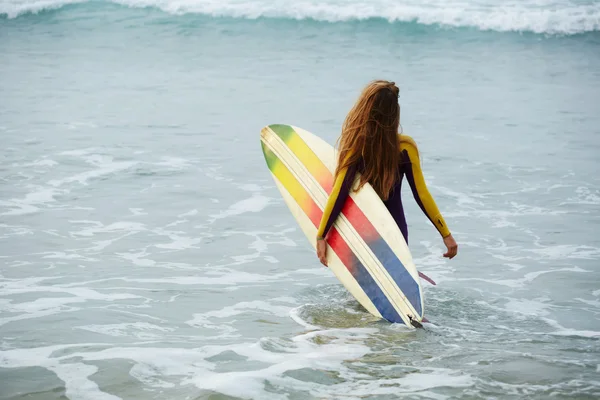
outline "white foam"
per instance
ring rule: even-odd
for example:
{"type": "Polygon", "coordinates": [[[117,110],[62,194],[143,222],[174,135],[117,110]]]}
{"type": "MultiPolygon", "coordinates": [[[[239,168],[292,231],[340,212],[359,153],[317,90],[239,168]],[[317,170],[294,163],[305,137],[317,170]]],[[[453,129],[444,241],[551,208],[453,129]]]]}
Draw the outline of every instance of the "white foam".
{"type": "Polygon", "coordinates": [[[419,392],[419,394],[427,390],[444,387],[463,388],[469,387],[475,384],[475,380],[469,375],[459,373],[448,369],[446,370],[440,369],[429,372],[413,372],[401,378],[391,379],[387,379],[383,382],[379,380],[357,380],[350,382],[337,385],[333,392],[327,391],[330,394],[342,395],[344,393],[350,393],[357,398],[376,395],[380,396],[419,392]]]}
{"type": "Polygon", "coordinates": [[[84,249],[88,251],[99,252],[103,250],[107,247],[120,240],[131,235],[135,234],[135,232],[128,232],[123,235],[113,238],[105,240],[101,240],[95,241],[93,242],[94,246],[84,249]]]}
{"type": "Polygon", "coordinates": [[[74,253],[69,253],[58,251],[53,252],[49,252],[43,253],[42,259],[51,259],[72,260],[76,260],[95,261],[99,261],[98,259],[86,257],[82,255],[74,253]]]}
{"type": "MultiPolygon", "coordinates": [[[[3,236],[5,237],[12,236],[16,236],[29,235],[33,233],[33,230],[29,228],[20,226],[13,226],[5,224],[0,224],[0,227],[6,229],[8,234],[9,235],[3,236]]],[[[2,257],[8,257],[6,256],[0,255],[0,259],[2,257]]]]}
{"type": "Polygon", "coordinates": [[[143,258],[150,254],[144,250],[140,252],[134,253],[116,253],[117,255],[126,260],[131,262],[132,264],[143,267],[151,267],[156,265],[156,262],[154,260],[143,258]]]}
{"type": "MultiPolygon", "coordinates": [[[[88,288],[65,287],[44,285],[45,286],[32,286],[19,284],[24,281],[19,281],[17,282],[13,282],[13,284],[3,285],[3,295],[5,295],[38,292],[61,293],[66,293],[70,294],[76,298],[87,300],[112,301],[117,300],[121,300],[141,298],[140,296],[124,293],[119,293],[103,294],[95,290],[88,288]]],[[[38,298],[35,302],[42,300],[38,298]]],[[[19,303],[23,305],[28,303],[19,303]]]]}
{"type": "Polygon", "coordinates": [[[175,384],[166,381],[160,378],[160,373],[153,366],[146,364],[136,364],[130,369],[129,373],[132,377],[143,383],[145,385],[150,387],[165,388],[171,388],[175,386],[175,384]]]}
{"type": "Polygon", "coordinates": [[[223,211],[216,215],[212,215],[211,223],[217,220],[230,217],[235,216],[246,213],[256,213],[261,211],[267,207],[270,203],[270,199],[258,193],[253,193],[251,197],[246,199],[241,200],[233,204],[227,209],[223,211]]]}
{"type": "Polygon", "coordinates": [[[157,165],[164,166],[179,170],[181,170],[187,168],[191,163],[189,160],[178,157],[166,156],[161,157],[161,161],[154,164],[157,165]]]}
{"type": "Polygon", "coordinates": [[[513,279],[496,279],[474,278],[451,278],[449,277],[445,280],[454,281],[480,281],[497,285],[507,286],[513,288],[520,288],[525,287],[540,276],[546,274],[560,272],[590,272],[579,268],[581,267],[576,267],[564,268],[560,268],[551,270],[547,270],[537,271],[525,274],[523,278],[513,279]]]}
{"type": "Polygon", "coordinates": [[[505,265],[511,269],[513,271],[518,271],[525,267],[525,266],[521,264],[511,263],[506,263],[505,265]]]}
{"type": "Polygon", "coordinates": [[[98,221],[88,220],[69,220],[69,223],[74,224],[88,224],[97,226],[101,227],[103,226],[102,222],[98,221]]]}
{"type": "Polygon", "coordinates": [[[51,230],[43,230],[42,232],[46,233],[53,236],[64,238],[66,238],[66,236],[60,234],[53,229],[51,230]]]}
{"type": "Polygon", "coordinates": [[[36,13],[43,10],[50,9],[55,9],[70,4],[82,3],[85,0],[24,0],[10,0],[4,1],[0,4],[0,15],[6,15],[10,18],[14,18],[25,13],[36,13]]]}
{"type": "MultiPolygon", "coordinates": [[[[452,27],[466,27],[504,32],[509,31],[524,31],[553,34],[573,34],[600,30],[600,5],[594,2],[584,3],[568,0],[557,2],[553,0],[510,0],[499,2],[486,1],[432,0],[421,1],[413,0],[398,2],[391,0],[360,0],[348,1],[326,0],[284,0],[275,2],[271,0],[113,0],[113,2],[133,7],[156,7],[166,12],[174,14],[196,13],[218,17],[225,16],[239,18],[255,19],[261,17],[273,18],[312,19],[320,21],[333,22],[378,18],[393,22],[414,22],[426,25],[440,25],[452,27]]],[[[0,14],[13,18],[25,13],[61,7],[67,4],[87,2],[85,0],[9,0],[0,4],[0,14]]]]}
{"type": "Polygon", "coordinates": [[[252,370],[217,373],[210,371],[203,375],[197,375],[182,382],[184,384],[194,383],[199,389],[212,390],[230,396],[246,399],[271,398],[278,398],[287,399],[287,396],[272,396],[264,390],[264,382],[267,380],[275,385],[280,385],[301,390],[314,390],[327,385],[320,385],[313,382],[305,382],[285,376],[285,372],[306,368],[337,370],[344,374],[348,369],[343,364],[345,360],[361,357],[370,350],[362,342],[367,334],[374,330],[347,329],[349,330],[327,330],[317,332],[326,336],[330,339],[327,343],[315,344],[314,339],[316,332],[312,332],[294,337],[291,345],[278,345],[277,341],[269,344],[277,347],[277,351],[267,351],[259,344],[233,346],[233,351],[252,360],[270,363],[267,367],[252,370]],[[236,381],[236,386],[230,383],[236,381]]]}
{"type": "MultiPolygon", "coordinates": [[[[101,163],[93,162],[90,163],[95,164],[99,167],[93,170],[80,173],[66,178],[48,181],[48,184],[57,187],[61,186],[67,183],[77,182],[83,185],[87,185],[89,180],[95,178],[116,173],[117,172],[126,170],[137,164],[137,162],[129,161],[113,162],[109,160],[101,163]]],[[[90,157],[90,161],[96,161],[96,159],[90,157]]]]}
{"type": "Polygon", "coordinates": [[[314,268],[304,268],[294,269],[291,274],[298,274],[313,275],[325,277],[331,277],[332,275],[331,270],[330,270],[326,267],[323,266],[317,261],[314,268]]]}
{"type": "Polygon", "coordinates": [[[526,315],[531,316],[544,316],[549,314],[550,304],[546,304],[549,299],[539,299],[534,300],[526,299],[509,299],[505,305],[505,309],[511,313],[516,312],[526,315]]]}
{"type": "MultiPolygon", "coordinates": [[[[87,363],[110,360],[130,360],[133,364],[129,374],[144,384],[146,388],[164,389],[172,386],[193,384],[200,389],[212,390],[221,394],[248,399],[274,398],[265,386],[265,380],[275,385],[309,393],[311,397],[326,398],[336,398],[349,394],[366,397],[370,396],[414,392],[424,393],[438,387],[464,388],[472,384],[471,377],[448,369],[411,367],[411,372],[399,378],[385,379],[366,379],[362,373],[350,368],[346,362],[350,360],[355,361],[371,351],[365,343],[380,331],[374,328],[351,328],[313,331],[293,337],[291,341],[282,339],[262,339],[257,342],[222,345],[207,345],[197,348],[133,347],[112,347],[99,350],[94,348],[102,344],[85,343],[78,345],[53,346],[0,351],[0,366],[7,368],[38,366],[55,372],[59,378],[65,381],[68,397],[74,399],[114,399],[101,391],[89,378],[97,369],[87,363]],[[306,368],[337,372],[344,380],[334,384],[324,384],[296,379],[285,373],[306,368]],[[249,361],[254,361],[250,370],[217,372],[215,356],[227,351],[232,352],[249,361]]],[[[119,329],[106,331],[118,335],[126,332],[119,329]]],[[[151,327],[152,332],[162,332],[151,327]]],[[[143,329],[149,326],[141,325],[143,329]]]]}
{"type": "Polygon", "coordinates": [[[231,178],[226,177],[222,175],[218,172],[221,168],[221,166],[216,165],[218,166],[212,166],[206,167],[206,168],[204,172],[206,176],[207,177],[216,181],[223,181],[230,182],[231,178]]]}
{"type": "Polygon", "coordinates": [[[530,31],[538,33],[574,33],[600,30],[600,8],[598,4],[580,5],[569,2],[564,3],[559,6],[549,1],[505,1],[497,5],[492,3],[434,0],[424,2],[415,0],[400,3],[390,0],[357,0],[352,2],[322,1],[314,0],[275,2],[268,0],[237,1],[233,0],[224,1],[220,0],[198,2],[190,1],[177,2],[166,0],[120,0],[124,4],[138,6],[152,5],[173,13],[196,12],[216,16],[228,16],[249,18],[270,17],[301,19],[311,18],[316,20],[332,22],[354,20],[363,20],[369,18],[381,18],[391,21],[407,22],[412,21],[427,25],[438,24],[456,27],[473,27],[485,30],[508,31],[530,31]]]}
{"type": "Polygon", "coordinates": [[[558,330],[553,332],[550,334],[557,336],[564,336],[571,337],[573,336],[587,338],[600,338],[600,331],[578,330],[566,328],[561,325],[556,321],[548,318],[541,318],[548,324],[558,330]]]}
{"type": "Polygon", "coordinates": [[[58,309],[48,309],[40,311],[26,313],[14,316],[0,318],[0,326],[13,322],[30,319],[34,319],[65,312],[75,311],[80,308],[68,307],[62,307],[58,309]]]}
{"type": "Polygon", "coordinates": [[[567,214],[569,212],[565,210],[558,210],[521,204],[515,202],[511,202],[511,210],[501,210],[495,209],[491,210],[479,209],[475,209],[452,211],[448,213],[448,216],[454,218],[487,219],[491,221],[494,228],[517,227],[517,221],[523,216],[542,216],[567,214]]]}
{"type": "Polygon", "coordinates": [[[79,329],[114,337],[127,337],[131,336],[143,340],[159,339],[164,336],[153,332],[162,332],[162,333],[174,331],[174,328],[160,327],[160,326],[144,322],[136,322],[134,323],[108,324],[102,325],[88,325],[75,327],[79,329]]]}
{"type": "Polygon", "coordinates": [[[34,192],[28,193],[22,201],[28,204],[37,204],[51,202],[55,201],[54,196],[62,192],[49,188],[43,188],[34,192]]]}
{"type": "MultiPolygon", "coordinates": [[[[101,391],[96,384],[88,378],[97,372],[98,368],[95,366],[77,362],[65,363],[61,363],[61,359],[69,356],[53,358],[50,355],[55,351],[62,350],[71,346],[49,346],[47,347],[20,349],[15,349],[4,351],[0,351],[0,366],[7,368],[29,367],[38,366],[45,368],[53,372],[65,383],[66,395],[70,400],[121,400],[121,398],[101,391]]],[[[88,347],[93,344],[87,344],[88,347]]]]}
{"type": "Polygon", "coordinates": [[[188,216],[194,216],[198,214],[198,210],[197,209],[193,209],[191,210],[186,212],[178,215],[177,217],[180,218],[188,216]]]}
{"type": "Polygon", "coordinates": [[[32,162],[20,164],[13,164],[13,166],[18,167],[52,167],[59,164],[55,161],[51,159],[43,158],[45,159],[40,159],[32,162]]]}
{"type": "Polygon", "coordinates": [[[540,276],[546,274],[550,273],[563,272],[582,272],[586,273],[590,271],[588,271],[576,266],[568,268],[558,268],[558,269],[538,271],[525,274],[524,278],[521,281],[525,284],[531,282],[540,276]]]}
{"type": "Polygon", "coordinates": [[[591,189],[587,187],[578,187],[575,191],[576,196],[570,198],[565,202],[560,203],[560,205],[576,204],[589,205],[600,205],[600,191],[598,190],[591,189]]]}
{"type": "Polygon", "coordinates": [[[75,236],[86,236],[90,237],[100,233],[107,233],[122,232],[133,233],[147,230],[144,224],[136,222],[121,221],[110,224],[105,226],[101,222],[97,221],[68,221],[74,223],[79,223],[92,224],[96,227],[87,228],[79,231],[69,233],[75,236]]]}
{"type": "Polygon", "coordinates": [[[592,259],[592,260],[600,258],[600,250],[599,248],[583,245],[553,245],[555,246],[550,246],[539,249],[529,249],[528,251],[548,259],[563,259],[567,258],[576,259],[592,259]]]}
{"type": "Polygon", "coordinates": [[[600,308],[600,301],[598,300],[588,300],[580,298],[574,298],[574,300],[576,300],[588,305],[594,306],[595,307],[600,308]]]}
{"type": "Polygon", "coordinates": [[[479,206],[483,206],[484,203],[464,193],[454,191],[448,188],[439,186],[434,187],[443,194],[447,196],[454,197],[458,206],[468,205],[479,206]]]}
{"type": "Polygon", "coordinates": [[[305,308],[304,307],[312,305],[313,304],[307,304],[294,308],[290,310],[289,314],[290,318],[300,325],[308,329],[312,330],[321,329],[321,328],[322,327],[311,324],[302,318],[300,314],[301,310],[305,308]]]}
{"type": "Polygon", "coordinates": [[[98,372],[98,367],[82,363],[57,364],[47,368],[52,371],[65,383],[66,395],[70,400],[121,400],[121,398],[111,394],[101,391],[96,383],[87,378],[98,372]]]}
{"type": "Polygon", "coordinates": [[[0,205],[13,208],[11,210],[0,214],[4,216],[15,215],[22,215],[34,213],[40,210],[39,206],[50,203],[55,202],[55,196],[64,193],[64,191],[52,188],[42,187],[31,187],[35,190],[25,195],[24,199],[18,199],[14,198],[7,201],[0,201],[0,205]]]}
{"type": "Polygon", "coordinates": [[[183,276],[156,278],[118,278],[128,282],[165,283],[169,283],[181,285],[236,285],[242,283],[264,283],[278,281],[287,274],[278,274],[266,275],[254,274],[242,271],[227,271],[229,272],[220,271],[218,276],[214,277],[204,276],[183,276]]]}
{"type": "Polygon", "coordinates": [[[263,260],[273,264],[279,263],[279,259],[267,254],[269,245],[274,244],[281,246],[289,246],[294,247],[297,245],[285,235],[294,229],[278,229],[275,227],[276,230],[272,232],[264,231],[229,231],[224,234],[225,236],[240,235],[250,236],[254,238],[253,242],[245,247],[256,251],[252,252],[253,253],[228,256],[236,262],[233,264],[242,264],[247,263],[262,257],[263,260]],[[269,239],[274,236],[277,237],[277,240],[266,240],[267,236],[269,239]]]}
{"type": "Polygon", "coordinates": [[[142,297],[126,293],[118,293],[104,294],[89,288],[67,287],[63,287],[55,285],[37,285],[42,281],[49,278],[33,278],[10,281],[5,281],[1,282],[2,294],[6,296],[29,293],[39,293],[38,298],[32,301],[24,302],[13,304],[11,302],[2,304],[2,310],[19,314],[8,317],[0,318],[0,325],[16,321],[41,317],[59,313],[78,310],[78,308],[70,307],[65,306],[76,303],[84,303],[91,300],[111,302],[116,300],[137,299],[142,297]],[[43,297],[43,293],[64,294],[68,294],[72,297],[43,297]]]}
{"type": "Polygon", "coordinates": [[[181,250],[190,249],[194,248],[198,243],[202,242],[202,238],[195,238],[183,237],[175,235],[168,236],[174,241],[173,242],[154,245],[161,249],[181,250]]]}
{"type": "Polygon", "coordinates": [[[198,244],[202,242],[203,237],[190,237],[180,236],[178,232],[168,231],[160,228],[152,231],[152,232],[162,236],[167,236],[173,242],[169,243],[154,244],[154,247],[172,250],[181,250],[193,248],[198,244]]]}
{"type": "MultiPolygon", "coordinates": [[[[72,150],[64,151],[58,154],[61,154],[59,155],[71,156],[80,157],[92,154],[98,151],[98,149],[97,148],[89,147],[91,148],[87,148],[72,150]]],[[[57,1],[47,0],[46,3],[59,3],[62,1],[57,1]]],[[[80,1],[67,1],[66,4],[82,2],[80,1]]],[[[28,1],[26,0],[22,2],[25,3],[28,1]]]]}
{"type": "Polygon", "coordinates": [[[515,227],[517,226],[516,223],[508,221],[509,220],[504,219],[500,219],[500,220],[494,222],[492,226],[492,228],[500,228],[515,227]]]}
{"type": "Polygon", "coordinates": [[[138,216],[147,215],[149,214],[145,212],[144,213],[143,208],[129,208],[129,211],[132,212],[133,216],[138,216]]]}
{"type": "Polygon", "coordinates": [[[186,321],[187,324],[192,326],[207,327],[218,327],[221,325],[210,322],[214,319],[221,319],[239,315],[246,314],[258,311],[262,314],[267,313],[280,317],[287,317],[291,307],[273,305],[270,303],[258,300],[255,301],[241,302],[231,306],[225,307],[219,310],[210,311],[205,313],[198,313],[193,315],[193,319],[186,321]]]}

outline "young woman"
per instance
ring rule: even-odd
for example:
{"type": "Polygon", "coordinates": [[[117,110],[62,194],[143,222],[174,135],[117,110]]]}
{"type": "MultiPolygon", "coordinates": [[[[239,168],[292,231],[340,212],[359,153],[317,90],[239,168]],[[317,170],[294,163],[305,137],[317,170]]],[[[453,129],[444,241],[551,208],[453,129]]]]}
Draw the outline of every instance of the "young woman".
{"type": "Polygon", "coordinates": [[[395,83],[377,79],[366,86],[345,120],[339,140],[338,164],[336,169],[334,186],[325,208],[317,234],[317,255],[322,264],[326,265],[327,247],[325,237],[338,216],[352,187],[357,171],[361,174],[356,191],[368,182],[372,186],[387,207],[400,229],[408,243],[408,231],[401,199],[401,183],[406,176],[417,204],[437,229],[442,237],[447,250],[443,256],[452,259],[457,253],[457,245],[436,204],[428,190],[421,170],[417,145],[411,137],[398,133],[400,116],[400,107],[398,103],[399,90],[395,83]]]}

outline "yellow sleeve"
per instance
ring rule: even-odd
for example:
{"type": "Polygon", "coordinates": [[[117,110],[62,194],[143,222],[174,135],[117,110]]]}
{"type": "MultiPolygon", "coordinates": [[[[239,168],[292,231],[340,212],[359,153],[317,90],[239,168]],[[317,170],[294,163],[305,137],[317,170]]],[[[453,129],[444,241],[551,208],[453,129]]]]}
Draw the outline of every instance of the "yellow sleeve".
{"type": "Polygon", "coordinates": [[[347,173],[347,167],[340,172],[336,178],[331,192],[326,203],[320,223],[317,233],[317,238],[324,238],[329,229],[341,211],[341,206],[339,200],[345,200],[348,194],[346,190],[341,190],[347,186],[344,183],[347,173]]]}
{"type": "Polygon", "coordinates": [[[421,167],[417,145],[411,137],[402,134],[400,146],[402,152],[410,158],[410,170],[407,174],[407,178],[411,187],[414,197],[419,206],[432,223],[436,228],[443,238],[451,233],[443,217],[427,187],[421,167]]]}

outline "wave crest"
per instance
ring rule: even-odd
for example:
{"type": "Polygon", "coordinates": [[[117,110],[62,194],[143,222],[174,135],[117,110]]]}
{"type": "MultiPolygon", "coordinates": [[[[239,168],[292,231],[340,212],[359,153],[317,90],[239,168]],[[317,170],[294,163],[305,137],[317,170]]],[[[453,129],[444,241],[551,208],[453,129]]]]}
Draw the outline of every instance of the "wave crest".
{"type": "Polygon", "coordinates": [[[563,34],[570,35],[600,30],[600,3],[592,3],[573,0],[567,1],[533,0],[495,2],[478,0],[461,1],[453,0],[405,1],[399,4],[392,0],[250,0],[106,0],[102,1],[76,0],[9,0],[0,5],[0,14],[12,19],[27,13],[35,13],[42,10],[59,8],[65,5],[80,3],[115,3],[130,7],[154,7],[175,15],[193,13],[216,17],[226,17],[250,19],[263,18],[277,18],[301,20],[308,19],[325,22],[338,22],[382,19],[391,22],[413,22],[426,25],[435,25],[447,27],[460,27],[503,32],[513,31],[546,34],[563,34]]]}

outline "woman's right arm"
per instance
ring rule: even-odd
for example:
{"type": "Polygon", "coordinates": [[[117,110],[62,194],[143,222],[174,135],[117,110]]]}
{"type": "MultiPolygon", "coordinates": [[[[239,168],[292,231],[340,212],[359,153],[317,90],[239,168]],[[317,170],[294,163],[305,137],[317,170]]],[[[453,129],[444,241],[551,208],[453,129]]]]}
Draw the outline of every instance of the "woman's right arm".
{"type": "Polygon", "coordinates": [[[339,215],[349,194],[355,173],[355,168],[351,167],[348,169],[343,169],[336,178],[331,192],[329,196],[323,212],[317,234],[317,238],[321,239],[325,238],[331,227],[339,215]]]}
{"type": "Polygon", "coordinates": [[[322,264],[327,266],[327,245],[325,239],[331,227],[339,215],[348,196],[353,182],[356,171],[355,166],[348,169],[343,169],[336,178],[331,192],[326,203],[317,232],[316,239],[317,255],[322,264]]]}

